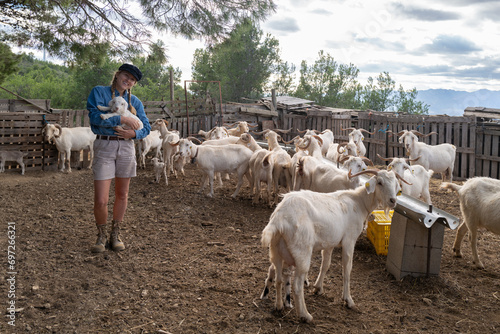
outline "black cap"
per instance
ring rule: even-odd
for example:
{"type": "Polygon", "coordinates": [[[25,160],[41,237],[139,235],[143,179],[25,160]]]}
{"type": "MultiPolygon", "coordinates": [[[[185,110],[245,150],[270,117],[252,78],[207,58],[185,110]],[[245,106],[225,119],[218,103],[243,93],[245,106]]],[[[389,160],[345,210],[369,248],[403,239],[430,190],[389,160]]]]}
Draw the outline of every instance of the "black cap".
{"type": "Polygon", "coordinates": [[[137,81],[140,81],[143,75],[139,68],[134,65],[125,63],[126,64],[121,65],[119,68],[120,71],[126,71],[133,75],[137,81]]]}

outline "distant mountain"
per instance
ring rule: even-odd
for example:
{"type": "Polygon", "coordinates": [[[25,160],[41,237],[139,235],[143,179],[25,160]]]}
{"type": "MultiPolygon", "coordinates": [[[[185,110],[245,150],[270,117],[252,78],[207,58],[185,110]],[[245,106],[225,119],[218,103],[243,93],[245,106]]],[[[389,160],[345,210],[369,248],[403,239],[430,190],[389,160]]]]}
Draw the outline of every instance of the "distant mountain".
{"type": "Polygon", "coordinates": [[[466,107],[477,107],[496,108],[500,109],[500,91],[492,91],[484,89],[472,92],[450,90],[446,89],[431,89],[427,90],[422,90],[418,91],[417,100],[421,101],[429,105],[429,114],[446,114],[450,116],[462,116],[466,107]]]}

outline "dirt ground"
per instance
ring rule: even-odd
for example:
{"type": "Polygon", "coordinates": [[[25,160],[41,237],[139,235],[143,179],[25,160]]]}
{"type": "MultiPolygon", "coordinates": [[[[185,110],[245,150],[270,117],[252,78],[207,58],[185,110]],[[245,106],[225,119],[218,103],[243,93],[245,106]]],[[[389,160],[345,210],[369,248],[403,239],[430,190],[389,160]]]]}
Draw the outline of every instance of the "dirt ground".
{"type": "MultiPolygon", "coordinates": [[[[10,172],[0,174],[0,219],[2,223],[0,242],[4,277],[0,282],[0,298],[5,311],[13,300],[15,304],[15,327],[11,326],[8,308],[0,324],[0,333],[337,333],[491,333],[500,331],[500,236],[484,231],[479,234],[479,255],[487,269],[479,270],[473,268],[469,240],[463,242],[464,258],[455,258],[451,251],[455,232],[446,228],[440,275],[428,278],[406,277],[398,281],[385,268],[386,257],[378,255],[363,232],[356,245],[351,282],[352,296],[359,310],[346,309],[341,298],[342,282],[340,250],[334,251],[331,267],[325,281],[325,295],[314,295],[311,288],[306,289],[305,299],[314,320],[311,324],[300,323],[294,309],[279,313],[273,311],[275,292],[273,288],[268,300],[259,299],[269,266],[268,251],[260,246],[260,235],[273,210],[263,205],[252,206],[250,194],[246,183],[236,201],[231,198],[235,181],[216,191],[216,198],[208,198],[198,193],[200,175],[193,165],[187,165],[186,177],[170,178],[169,185],[153,183],[152,169],[140,170],[131,183],[129,202],[123,239],[127,248],[122,252],[107,251],[102,254],[91,254],[90,249],[96,238],[92,207],[94,202],[91,170],[75,170],[70,174],[51,172],[27,172],[25,176],[10,172]],[[15,267],[9,268],[7,261],[9,226],[15,226],[15,267]]],[[[436,207],[460,217],[457,195],[438,190],[439,180],[432,179],[432,198],[436,207]]],[[[309,278],[313,280],[319,271],[320,254],[315,254],[309,278]]]]}

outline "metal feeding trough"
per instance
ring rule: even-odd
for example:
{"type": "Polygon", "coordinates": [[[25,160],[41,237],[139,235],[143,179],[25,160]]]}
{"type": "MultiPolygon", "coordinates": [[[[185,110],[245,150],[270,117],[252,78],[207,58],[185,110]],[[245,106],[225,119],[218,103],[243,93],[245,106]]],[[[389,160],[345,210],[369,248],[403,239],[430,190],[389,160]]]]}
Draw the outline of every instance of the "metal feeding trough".
{"type": "Polygon", "coordinates": [[[442,210],[434,208],[426,203],[409,196],[403,195],[398,197],[397,204],[392,220],[387,259],[386,266],[388,271],[398,280],[405,276],[410,275],[414,277],[427,276],[435,276],[439,275],[445,226],[453,230],[459,226],[459,219],[456,217],[442,210]]]}

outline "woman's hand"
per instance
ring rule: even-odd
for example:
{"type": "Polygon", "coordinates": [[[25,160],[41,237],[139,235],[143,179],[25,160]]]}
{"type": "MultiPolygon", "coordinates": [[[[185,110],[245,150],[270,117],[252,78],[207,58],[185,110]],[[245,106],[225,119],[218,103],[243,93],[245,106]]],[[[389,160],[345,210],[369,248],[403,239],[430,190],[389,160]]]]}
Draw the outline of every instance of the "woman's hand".
{"type": "Polygon", "coordinates": [[[115,126],[114,129],[116,134],[119,138],[130,139],[135,138],[136,135],[134,130],[130,129],[124,129],[120,126],[115,126]]]}
{"type": "Polygon", "coordinates": [[[140,122],[135,118],[132,117],[120,116],[120,123],[123,124],[127,125],[130,128],[134,130],[138,130],[140,126],[140,122]]]}

